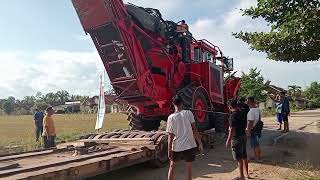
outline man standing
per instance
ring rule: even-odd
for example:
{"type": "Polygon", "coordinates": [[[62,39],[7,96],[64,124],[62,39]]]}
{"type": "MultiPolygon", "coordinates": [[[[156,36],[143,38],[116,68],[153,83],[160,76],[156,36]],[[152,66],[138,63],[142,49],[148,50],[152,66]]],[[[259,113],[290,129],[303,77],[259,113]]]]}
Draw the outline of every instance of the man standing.
{"type": "Polygon", "coordinates": [[[55,140],[56,134],[55,129],[54,122],[52,117],[54,113],[54,111],[52,107],[48,107],[46,110],[46,115],[43,120],[43,132],[44,148],[56,147],[55,146],[55,140]]]}
{"type": "Polygon", "coordinates": [[[35,109],[34,120],[35,124],[36,140],[37,141],[39,141],[39,137],[42,135],[43,129],[43,120],[44,116],[43,112],[38,110],[39,109],[35,109]]]}
{"type": "Polygon", "coordinates": [[[245,168],[246,174],[249,179],[249,175],[248,170],[248,164],[246,146],[246,140],[247,138],[245,132],[247,122],[246,117],[246,112],[240,109],[239,104],[238,106],[237,100],[230,100],[228,103],[228,107],[231,113],[230,118],[229,134],[226,143],[226,148],[229,148],[231,144],[233,158],[238,161],[238,167],[240,175],[239,177],[235,178],[240,180],[245,179],[244,176],[244,166],[245,168]]]}
{"type": "Polygon", "coordinates": [[[281,98],[279,95],[276,99],[276,117],[279,124],[279,126],[278,130],[281,130],[282,128],[283,115],[282,114],[282,107],[281,98]]]}
{"type": "Polygon", "coordinates": [[[256,103],[254,97],[248,97],[247,101],[250,108],[250,109],[247,115],[247,124],[246,133],[250,138],[250,142],[252,150],[253,149],[256,161],[260,162],[261,160],[261,151],[259,141],[259,136],[258,132],[253,131],[253,129],[257,129],[255,127],[257,124],[261,119],[261,114],[260,110],[256,105],[256,103]]]}
{"type": "Polygon", "coordinates": [[[288,97],[286,96],[286,92],[282,91],[284,92],[281,92],[281,98],[282,110],[281,108],[282,117],[284,124],[284,130],[282,132],[284,133],[289,132],[289,126],[288,117],[290,114],[290,106],[288,97]]]}
{"type": "Polygon", "coordinates": [[[187,180],[192,180],[192,163],[195,159],[195,150],[198,142],[198,147],[201,154],[203,151],[203,147],[199,133],[196,128],[195,123],[194,117],[191,111],[182,109],[182,100],[180,96],[175,96],[173,99],[173,104],[176,111],[168,117],[167,126],[166,130],[169,134],[168,145],[168,156],[170,160],[170,165],[168,173],[168,180],[173,180],[174,175],[174,171],[177,160],[184,159],[186,163],[187,173],[187,180]]]}
{"type": "Polygon", "coordinates": [[[247,105],[245,101],[246,101],[246,98],[243,97],[239,99],[239,104],[238,104],[241,111],[244,112],[245,115],[247,115],[247,113],[248,113],[250,109],[248,105],[247,105]]]}

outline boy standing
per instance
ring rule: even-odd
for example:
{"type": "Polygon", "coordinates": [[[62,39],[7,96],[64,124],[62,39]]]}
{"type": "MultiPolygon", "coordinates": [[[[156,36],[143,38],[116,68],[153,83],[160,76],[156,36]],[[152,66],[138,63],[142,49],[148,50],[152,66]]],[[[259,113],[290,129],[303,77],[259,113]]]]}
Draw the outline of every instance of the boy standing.
{"type": "Polygon", "coordinates": [[[173,99],[173,104],[176,111],[168,117],[167,126],[166,130],[169,134],[168,145],[168,156],[170,160],[170,165],[168,173],[168,180],[173,180],[174,175],[174,171],[177,161],[181,159],[181,158],[185,160],[186,164],[187,172],[187,180],[192,180],[192,163],[195,159],[195,150],[198,142],[198,147],[201,154],[203,151],[203,147],[199,133],[196,128],[195,123],[194,117],[191,111],[182,109],[182,100],[180,96],[175,96],[173,99]]]}
{"type": "Polygon", "coordinates": [[[244,176],[244,167],[247,177],[249,178],[248,168],[248,164],[246,146],[246,136],[245,132],[246,124],[246,112],[240,109],[239,104],[238,106],[237,100],[230,100],[228,104],[228,107],[231,113],[230,118],[230,124],[228,138],[226,142],[226,148],[229,148],[231,144],[233,158],[238,161],[238,167],[240,175],[239,177],[235,178],[240,180],[245,179],[244,176]]]}

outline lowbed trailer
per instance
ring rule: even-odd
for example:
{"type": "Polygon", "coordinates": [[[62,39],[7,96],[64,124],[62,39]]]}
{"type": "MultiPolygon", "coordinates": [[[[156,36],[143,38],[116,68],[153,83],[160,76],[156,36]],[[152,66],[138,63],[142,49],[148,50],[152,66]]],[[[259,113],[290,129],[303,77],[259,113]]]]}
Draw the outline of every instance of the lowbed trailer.
{"type": "MultiPolygon", "coordinates": [[[[0,179],[22,179],[35,180],[39,179],[43,180],[70,179],[84,179],[106,173],[115,170],[126,167],[145,162],[149,162],[153,167],[162,167],[168,165],[167,149],[168,135],[162,131],[155,131],[121,130],[116,130],[111,132],[94,134],[89,134],[82,137],[78,141],[67,143],[59,144],[56,148],[39,150],[21,153],[12,154],[0,156],[0,179]]],[[[212,147],[215,137],[215,131],[208,130],[202,133],[202,139],[206,146],[212,147]]]]}
{"type": "Polygon", "coordinates": [[[40,150],[14,154],[4,156],[0,156],[0,178],[3,179],[84,179],[136,164],[149,161],[153,166],[161,166],[167,164],[167,133],[160,131],[155,131],[151,132],[120,130],[122,131],[86,135],[79,140],[74,142],[61,144],[56,147],[58,148],[40,150]]]}

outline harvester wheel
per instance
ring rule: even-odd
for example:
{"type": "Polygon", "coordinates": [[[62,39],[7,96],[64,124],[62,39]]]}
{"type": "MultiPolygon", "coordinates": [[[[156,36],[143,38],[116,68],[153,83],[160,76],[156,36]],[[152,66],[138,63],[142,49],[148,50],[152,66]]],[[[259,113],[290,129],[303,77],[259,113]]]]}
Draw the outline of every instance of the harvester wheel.
{"type": "Polygon", "coordinates": [[[129,121],[129,125],[131,128],[131,130],[142,130],[147,131],[158,130],[158,129],[160,125],[160,120],[144,119],[137,115],[136,112],[137,111],[130,111],[127,120],[129,121]]]}
{"type": "Polygon", "coordinates": [[[226,115],[222,113],[216,113],[214,117],[216,118],[214,118],[214,122],[215,132],[218,133],[225,133],[227,132],[226,121],[226,115]]]}
{"type": "Polygon", "coordinates": [[[194,115],[196,123],[196,125],[199,131],[203,131],[211,128],[210,123],[209,117],[209,113],[207,111],[211,109],[211,106],[210,101],[207,96],[205,91],[200,87],[188,87],[183,90],[180,94],[183,100],[183,105],[184,109],[191,109],[194,115]]]}

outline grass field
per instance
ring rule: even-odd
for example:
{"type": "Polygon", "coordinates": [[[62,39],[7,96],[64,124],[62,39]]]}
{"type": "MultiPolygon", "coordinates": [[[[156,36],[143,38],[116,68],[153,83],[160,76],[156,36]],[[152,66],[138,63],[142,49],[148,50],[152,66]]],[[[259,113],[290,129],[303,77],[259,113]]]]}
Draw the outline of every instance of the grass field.
{"type": "MultiPolygon", "coordinates": [[[[37,149],[41,147],[41,143],[35,141],[35,129],[34,125],[33,116],[29,115],[30,116],[0,116],[0,154],[14,152],[24,151],[37,149]]],[[[54,118],[57,134],[57,141],[72,141],[79,138],[81,135],[89,133],[95,132],[94,127],[95,127],[96,115],[94,114],[67,114],[61,115],[55,114],[54,118]]],[[[106,114],[104,124],[101,132],[108,131],[115,129],[128,129],[128,122],[125,114],[106,114]]]]}

